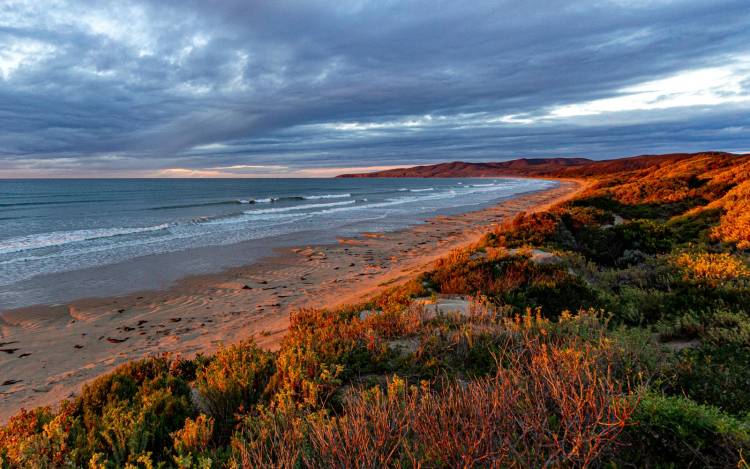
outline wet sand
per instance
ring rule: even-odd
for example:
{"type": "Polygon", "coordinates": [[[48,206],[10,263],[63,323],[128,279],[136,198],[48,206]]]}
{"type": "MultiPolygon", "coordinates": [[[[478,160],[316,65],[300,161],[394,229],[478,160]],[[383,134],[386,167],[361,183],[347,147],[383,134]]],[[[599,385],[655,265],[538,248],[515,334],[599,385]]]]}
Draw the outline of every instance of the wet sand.
{"type": "Polygon", "coordinates": [[[451,250],[476,242],[488,229],[523,211],[538,211],[571,197],[585,188],[585,183],[565,180],[555,189],[520,196],[482,210],[451,216],[439,216],[408,229],[391,233],[364,234],[356,238],[342,239],[336,244],[279,250],[276,254],[253,264],[217,274],[188,277],[167,290],[142,292],[118,297],[75,300],[64,306],[37,306],[0,313],[0,423],[21,409],[54,404],[65,398],[74,397],[84,383],[127,361],[167,352],[187,356],[213,352],[217,346],[252,337],[263,347],[275,349],[286,331],[289,312],[300,307],[331,307],[363,299],[429,268],[434,261],[451,250]]]}

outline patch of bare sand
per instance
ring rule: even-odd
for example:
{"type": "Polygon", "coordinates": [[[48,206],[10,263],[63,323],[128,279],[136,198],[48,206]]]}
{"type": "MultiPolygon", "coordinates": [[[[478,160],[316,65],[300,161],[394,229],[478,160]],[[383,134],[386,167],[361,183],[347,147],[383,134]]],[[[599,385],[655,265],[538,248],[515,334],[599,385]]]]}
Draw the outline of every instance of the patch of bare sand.
{"type": "Polygon", "coordinates": [[[583,190],[584,183],[562,180],[560,187],[515,198],[486,209],[454,216],[441,216],[406,230],[389,233],[366,235],[327,246],[309,246],[281,251],[275,256],[249,266],[229,270],[221,274],[186,278],[169,290],[145,292],[115,298],[78,300],[61,307],[33,307],[0,313],[0,423],[21,409],[54,404],[79,392],[82,384],[128,361],[167,352],[190,356],[212,353],[218,346],[253,337],[260,346],[276,349],[287,328],[289,312],[295,308],[333,306],[360,300],[429,268],[434,261],[451,250],[476,242],[487,230],[522,211],[543,210],[583,190]]]}

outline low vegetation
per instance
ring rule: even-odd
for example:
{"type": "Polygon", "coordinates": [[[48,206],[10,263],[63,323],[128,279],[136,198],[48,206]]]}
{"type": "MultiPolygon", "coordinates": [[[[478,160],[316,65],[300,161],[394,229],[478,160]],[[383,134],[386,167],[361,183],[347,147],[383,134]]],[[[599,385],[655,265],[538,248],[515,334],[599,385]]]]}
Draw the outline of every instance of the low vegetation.
{"type": "Polygon", "coordinates": [[[55,407],[20,412],[0,430],[0,467],[186,468],[257,467],[750,467],[750,276],[747,160],[713,155],[698,156],[596,175],[590,188],[576,199],[542,213],[520,215],[488,234],[475,246],[449,254],[425,273],[362,304],[333,309],[296,311],[278,352],[263,351],[248,340],[190,360],[165,355],[127,364],[87,385],[79,397],[55,407]],[[463,311],[439,310],[448,301],[464,301],[463,311]]]}

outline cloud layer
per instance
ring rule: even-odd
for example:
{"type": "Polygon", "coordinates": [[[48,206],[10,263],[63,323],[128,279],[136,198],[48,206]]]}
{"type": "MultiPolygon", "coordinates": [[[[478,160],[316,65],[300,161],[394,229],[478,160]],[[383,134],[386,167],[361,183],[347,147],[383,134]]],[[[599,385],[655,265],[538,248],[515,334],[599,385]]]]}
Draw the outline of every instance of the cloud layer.
{"type": "Polygon", "coordinates": [[[329,175],[340,169],[383,167],[453,160],[499,160],[522,156],[585,156],[600,158],[650,152],[718,150],[750,151],[750,10],[746,0],[610,0],[572,1],[549,0],[472,2],[414,1],[179,1],[7,0],[0,4],[0,176],[238,176],[329,175]]]}

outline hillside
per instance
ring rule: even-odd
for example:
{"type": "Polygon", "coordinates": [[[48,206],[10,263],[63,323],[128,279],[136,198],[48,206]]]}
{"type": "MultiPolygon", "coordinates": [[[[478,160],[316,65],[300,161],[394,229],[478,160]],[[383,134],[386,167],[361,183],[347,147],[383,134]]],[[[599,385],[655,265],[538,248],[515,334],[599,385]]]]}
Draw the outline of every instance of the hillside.
{"type": "Polygon", "coordinates": [[[490,163],[478,163],[456,162],[396,169],[366,173],[346,174],[337,176],[343,178],[404,178],[495,177],[506,176],[571,178],[610,174],[626,171],[633,171],[651,167],[668,165],[702,156],[721,158],[740,156],[719,152],[708,152],[691,154],[683,153],[659,155],[645,155],[609,160],[594,161],[584,158],[523,158],[504,162],[490,163]]]}
{"type": "Polygon", "coordinates": [[[278,352],[262,351],[250,340],[223,348],[215,355],[189,359],[164,355],[130,363],[86,386],[80,396],[58,407],[22,411],[0,430],[0,467],[394,467],[747,467],[750,453],[750,237],[750,155],[703,153],[639,157],[607,161],[520,160],[494,164],[453,163],[382,173],[403,175],[526,175],[585,179],[589,187],[576,198],[542,212],[522,214],[498,225],[473,246],[450,253],[423,272],[362,303],[339,308],[301,309],[292,315],[289,330],[278,352]]]}
{"type": "Polygon", "coordinates": [[[584,158],[551,158],[529,159],[524,158],[505,162],[491,163],[477,163],[455,162],[409,168],[403,168],[367,173],[339,175],[343,178],[369,178],[386,177],[409,178],[454,177],[491,177],[501,175],[521,175],[554,173],[568,167],[580,166],[592,163],[592,161],[584,158]]]}

